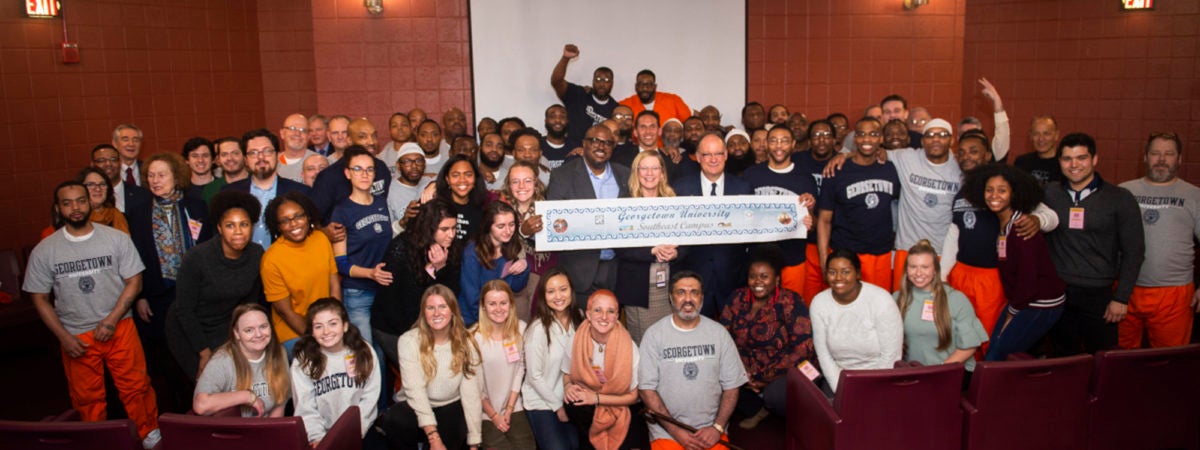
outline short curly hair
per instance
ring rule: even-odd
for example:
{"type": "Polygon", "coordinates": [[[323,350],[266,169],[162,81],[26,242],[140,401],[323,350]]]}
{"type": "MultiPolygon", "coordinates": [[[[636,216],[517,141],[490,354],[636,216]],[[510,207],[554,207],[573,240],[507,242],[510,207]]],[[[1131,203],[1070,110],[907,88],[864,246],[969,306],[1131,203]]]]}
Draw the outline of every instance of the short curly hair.
{"type": "Polygon", "coordinates": [[[212,197],[209,204],[208,217],[208,223],[218,226],[226,214],[230,211],[236,209],[240,209],[247,214],[252,224],[258,223],[262,207],[257,198],[245,191],[231,190],[227,190],[218,193],[212,197]]]}
{"type": "Polygon", "coordinates": [[[1010,200],[1010,207],[1015,211],[1019,211],[1026,214],[1032,212],[1042,200],[1044,192],[1035,178],[1023,170],[1002,164],[988,164],[969,174],[966,179],[963,188],[964,198],[974,205],[981,206],[986,205],[985,198],[986,186],[989,180],[999,177],[1005,180],[1010,186],[1011,193],[1010,200]]]}

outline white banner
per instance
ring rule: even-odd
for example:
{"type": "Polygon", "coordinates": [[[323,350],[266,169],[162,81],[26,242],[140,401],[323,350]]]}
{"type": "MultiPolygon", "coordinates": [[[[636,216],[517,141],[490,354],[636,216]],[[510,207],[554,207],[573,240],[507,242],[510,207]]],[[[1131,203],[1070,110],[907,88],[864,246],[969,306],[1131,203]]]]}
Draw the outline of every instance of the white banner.
{"type": "Polygon", "coordinates": [[[591,200],[537,201],[536,210],[542,215],[544,230],[535,236],[537,251],[548,251],[640,247],[664,244],[693,245],[732,243],[769,242],[806,237],[807,231],[802,223],[808,209],[801,208],[795,196],[749,196],[641,198],[591,200]]]}

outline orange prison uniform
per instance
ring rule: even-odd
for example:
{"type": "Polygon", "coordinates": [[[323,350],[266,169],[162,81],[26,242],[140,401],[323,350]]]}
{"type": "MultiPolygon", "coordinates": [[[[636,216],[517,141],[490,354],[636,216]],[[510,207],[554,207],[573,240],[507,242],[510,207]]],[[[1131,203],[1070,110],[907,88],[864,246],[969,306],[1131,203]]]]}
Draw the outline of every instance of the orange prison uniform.
{"type": "MultiPolygon", "coordinates": [[[[651,450],[682,450],[685,448],[676,441],[668,439],[658,439],[651,442],[651,450]]],[[[722,444],[718,443],[711,447],[710,450],[724,450],[727,448],[722,444]]],[[[729,439],[727,435],[722,434],[721,439],[728,441],[729,439]]]]}
{"type": "MultiPolygon", "coordinates": [[[[873,284],[889,292],[894,292],[893,284],[892,253],[890,252],[879,255],[865,254],[858,254],[862,266],[861,275],[863,281],[873,284]]],[[[903,269],[896,272],[903,274],[903,269]]]]}
{"type": "MultiPolygon", "coordinates": [[[[992,335],[993,329],[1007,304],[1000,278],[998,268],[981,268],[957,262],[947,277],[948,284],[966,295],[973,307],[976,315],[982,324],[988,336],[992,335]]],[[[979,349],[985,354],[988,343],[984,342],[979,349]]]]}
{"type": "Polygon", "coordinates": [[[896,249],[894,252],[892,280],[892,285],[895,289],[889,289],[889,292],[899,289],[902,284],[901,282],[906,275],[906,263],[908,254],[907,250],[896,249]]]}
{"type": "MultiPolygon", "coordinates": [[[[296,244],[283,237],[276,240],[264,254],[261,267],[261,274],[266,300],[272,303],[288,300],[291,309],[302,317],[307,313],[307,309],[314,301],[330,296],[330,276],[337,273],[337,269],[330,241],[321,230],[314,230],[303,244],[296,244]]],[[[276,335],[281,343],[299,337],[296,330],[292,329],[278,312],[272,310],[272,322],[276,335]]]]}
{"type": "Polygon", "coordinates": [[[128,416],[137,426],[139,436],[143,438],[152,431],[158,428],[156,396],[147,373],[144,352],[131,316],[118,321],[112,337],[107,342],[99,342],[93,336],[94,330],[76,336],[87,346],[85,355],[72,359],[66,352],[62,351],[62,360],[73,408],[79,412],[82,420],[88,422],[106,420],[107,411],[104,375],[105,367],[110,372],[128,416]]]}
{"type": "Polygon", "coordinates": [[[804,264],[804,280],[801,291],[793,291],[801,294],[802,299],[806,306],[810,306],[813,298],[820,292],[829,287],[825,281],[824,273],[821,270],[819,254],[817,246],[815,242],[809,242],[806,248],[806,260],[804,264]]]}
{"type": "MultiPolygon", "coordinates": [[[[691,110],[685,102],[677,95],[660,91],[656,91],[653,109],[659,116],[661,124],[672,118],[676,118],[682,122],[691,117],[691,110]]],[[[635,121],[638,114],[646,109],[639,98],[636,94],[620,101],[619,104],[628,107],[632,109],[635,121]]]]}
{"type": "Polygon", "coordinates": [[[1190,307],[1195,285],[1190,284],[1182,286],[1149,287],[1135,286],[1131,295],[1126,316],[1119,324],[1118,337],[1120,347],[1126,349],[1141,348],[1143,332],[1148,332],[1150,346],[1154,348],[1186,345],[1190,342],[1194,310],[1190,307]]]}

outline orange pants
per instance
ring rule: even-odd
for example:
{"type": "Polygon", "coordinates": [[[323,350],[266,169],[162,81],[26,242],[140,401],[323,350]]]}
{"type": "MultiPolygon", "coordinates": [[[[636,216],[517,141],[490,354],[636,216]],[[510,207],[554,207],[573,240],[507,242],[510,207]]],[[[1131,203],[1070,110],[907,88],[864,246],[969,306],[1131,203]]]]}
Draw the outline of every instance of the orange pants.
{"type": "MultiPolygon", "coordinates": [[[[973,306],[976,315],[982,324],[989,337],[992,335],[994,326],[1006,307],[1007,302],[997,268],[980,268],[958,262],[947,276],[947,281],[949,285],[964,293],[973,306]]],[[[981,353],[986,355],[987,341],[980,346],[981,353]]]]}
{"type": "Polygon", "coordinates": [[[802,287],[802,291],[795,291],[800,294],[806,306],[810,306],[813,298],[822,291],[828,288],[825,278],[820,265],[820,257],[816,243],[808,243],[806,250],[806,260],[804,264],[804,282],[802,287]]]}
{"type": "Polygon", "coordinates": [[[892,284],[893,290],[898,289],[902,286],[901,282],[906,275],[906,262],[908,254],[907,250],[896,249],[894,252],[893,265],[892,284]]]}
{"type": "MultiPolygon", "coordinates": [[[[651,441],[651,450],[682,450],[685,448],[677,442],[671,439],[659,439],[651,441]]],[[[727,448],[722,444],[718,443],[711,447],[710,450],[723,450],[727,448]]],[[[727,441],[729,440],[728,436],[723,434],[720,438],[727,441]]]]}
{"type": "Polygon", "coordinates": [[[83,421],[100,421],[106,419],[104,371],[107,366],[128,415],[137,426],[139,436],[143,438],[151,431],[158,428],[156,397],[146,370],[145,356],[132,317],[119,321],[113,336],[107,342],[99,342],[93,336],[94,330],[76,336],[87,346],[85,355],[73,359],[63,351],[62,358],[73,408],[79,412],[83,421]]]}
{"type": "MultiPolygon", "coordinates": [[[[892,253],[888,252],[880,255],[862,254],[858,254],[862,267],[862,280],[875,285],[889,292],[894,292],[893,285],[892,253]]],[[[900,270],[896,273],[903,274],[904,270],[900,270]]]]}
{"type": "Polygon", "coordinates": [[[799,294],[803,292],[806,286],[805,271],[807,266],[807,262],[792,266],[785,266],[780,274],[782,287],[799,294]]]}
{"type": "Polygon", "coordinates": [[[1141,348],[1143,332],[1148,334],[1151,347],[1165,347],[1185,345],[1189,343],[1193,326],[1193,312],[1191,302],[1194,290],[1193,283],[1182,286],[1154,287],[1135,286],[1130,298],[1127,315],[1119,324],[1119,344],[1121,348],[1141,348]]]}

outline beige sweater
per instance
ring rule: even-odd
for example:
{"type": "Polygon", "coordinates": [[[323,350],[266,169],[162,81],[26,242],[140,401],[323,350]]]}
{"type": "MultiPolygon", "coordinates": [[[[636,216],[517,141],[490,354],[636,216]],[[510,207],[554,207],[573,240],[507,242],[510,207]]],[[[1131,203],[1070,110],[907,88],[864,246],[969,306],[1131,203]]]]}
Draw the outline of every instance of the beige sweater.
{"type": "Polygon", "coordinates": [[[427,381],[420,360],[418,329],[413,329],[403,334],[398,340],[398,351],[403,388],[395,394],[395,402],[406,401],[416,414],[420,426],[438,425],[432,409],[461,400],[468,432],[467,437],[467,445],[478,445],[481,441],[481,420],[482,410],[480,389],[477,378],[481,370],[477,354],[475,358],[475,376],[466,377],[459,373],[452,374],[450,368],[452,357],[451,347],[449,343],[434,346],[433,353],[437,362],[437,369],[435,377],[427,381]]]}

